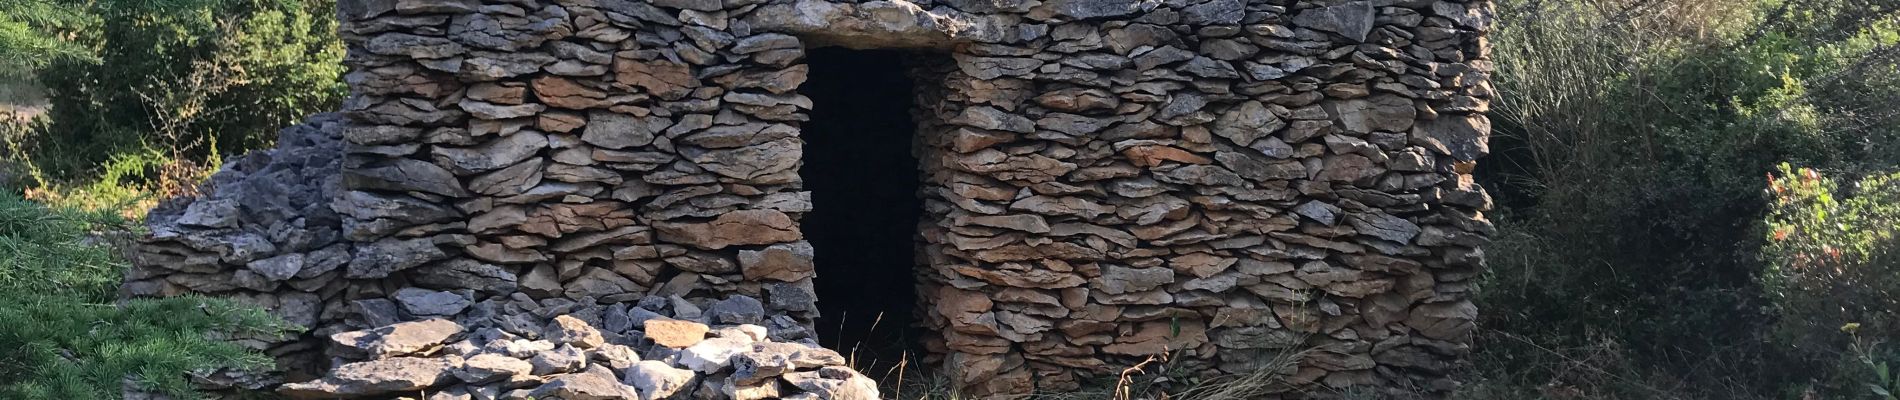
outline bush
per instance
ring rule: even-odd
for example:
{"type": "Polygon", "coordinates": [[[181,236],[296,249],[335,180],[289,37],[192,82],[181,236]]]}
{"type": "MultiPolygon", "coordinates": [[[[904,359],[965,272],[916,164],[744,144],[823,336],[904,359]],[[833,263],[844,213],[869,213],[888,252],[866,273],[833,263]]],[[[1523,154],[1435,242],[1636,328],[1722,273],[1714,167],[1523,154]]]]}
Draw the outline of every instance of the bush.
{"type": "Polygon", "coordinates": [[[270,365],[270,357],[218,339],[213,335],[277,335],[288,331],[288,325],[258,310],[223,300],[191,297],[134,300],[115,305],[114,292],[125,265],[100,242],[96,228],[120,229],[116,215],[49,210],[11,194],[0,194],[0,322],[0,381],[0,398],[25,400],[52,399],[119,399],[123,382],[135,382],[143,388],[179,398],[195,398],[187,373],[218,368],[258,368],[270,365]]]}
{"type": "Polygon", "coordinates": [[[94,227],[124,229],[123,221],[113,214],[79,211],[55,212],[9,193],[0,193],[0,294],[16,294],[31,293],[70,295],[97,301],[109,301],[115,293],[124,265],[120,257],[92,238],[94,227]]]}
{"type": "Polygon", "coordinates": [[[1479,379],[1562,398],[1788,398],[1835,362],[1790,352],[1771,328],[1777,316],[1759,278],[1763,266],[1761,220],[1769,210],[1763,177],[1784,161],[1859,172],[1894,165],[1899,121],[1891,110],[1900,108],[1892,78],[1896,34],[1890,24],[1851,15],[1855,7],[1887,0],[1822,0],[1798,2],[1743,0],[1614,0],[1568,1],[1503,0],[1498,4],[1503,27],[1495,33],[1499,99],[1492,157],[1480,162],[1480,172],[1497,195],[1500,233],[1488,251],[1492,262],[1479,290],[1482,332],[1477,357],[1479,379]]]}
{"type": "Polygon", "coordinates": [[[0,79],[19,79],[29,77],[30,73],[54,58],[83,56],[84,48],[76,44],[60,39],[58,33],[73,28],[80,16],[69,4],[57,1],[0,1],[0,79]]]}
{"type": "Polygon", "coordinates": [[[0,398],[27,400],[48,399],[119,399],[123,382],[129,379],[145,389],[180,398],[199,398],[187,377],[190,372],[223,368],[257,369],[270,366],[270,357],[208,336],[210,332],[273,335],[283,332],[282,324],[259,310],[216,299],[188,297],[133,301],[122,306],[78,301],[73,296],[0,296],[0,319],[10,323],[0,325],[0,349],[7,349],[8,358],[0,364],[0,398]]]}
{"type": "Polygon", "coordinates": [[[1890,359],[1877,344],[1900,338],[1900,241],[1900,174],[1878,175],[1864,178],[1846,187],[1810,168],[1794,169],[1784,164],[1769,183],[1775,204],[1765,223],[1768,228],[1765,252],[1769,262],[1761,277],[1778,316],[1777,331],[1791,348],[1810,358],[1835,361],[1846,368],[1827,379],[1834,393],[1860,392],[1877,374],[1860,369],[1890,359]]]}
{"type": "Polygon", "coordinates": [[[225,157],[270,145],[275,131],[310,114],[335,109],[347,91],[341,80],[344,48],[335,34],[334,0],[99,0],[67,4],[82,11],[57,34],[87,50],[82,56],[56,57],[35,74],[51,105],[45,124],[6,143],[18,163],[26,164],[44,186],[90,180],[113,162],[159,155],[163,162],[143,163],[127,182],[108,183],[168,195],[189,190],[225,157]]]}

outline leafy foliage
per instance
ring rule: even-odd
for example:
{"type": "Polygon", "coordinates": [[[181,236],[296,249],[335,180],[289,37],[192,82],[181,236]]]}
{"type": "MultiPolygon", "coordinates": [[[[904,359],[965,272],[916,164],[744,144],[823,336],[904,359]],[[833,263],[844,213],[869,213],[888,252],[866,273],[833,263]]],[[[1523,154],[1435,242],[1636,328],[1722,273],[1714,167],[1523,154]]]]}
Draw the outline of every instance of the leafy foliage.
{"type": "Polygon", "coordinates": [[[73,30],[83,21],[82,15],[74,11],[70,4],[63,2],[32,0],[0,0],[0,79],[19,79],[25,77],[27,73],[45,65],[51,58],[84,57],[86,49],[81,45],[60,39],[58,35],[62,32],[73,30]]]}
{"type": "Polygon", "coordinates": [[[1866,374],[1855,374],[1853,370],[1831,377],[1837,391],[1852,391],[1853,386],[1877,385],[1884,391],[1895,384],[1883,361],[1876,360],[1881,342],[1900,338],[1900,241],[1900,174],[1868,176],[1846,187],[1810,168],[1795,169],[1784,164],[1768,185],[1775,201],[1766,223],[1768,230],[1765,251],[1769,261],[1762,278],[1779,317],[1776,327],[1783,339],[1807,356],[1868,368],[1866,374]],[[1859,385],[1852,384],[1862,379],[1876,379],[1859,385]]]}
{"type": "Polygon", "coordinates": [[[95,59],[87,43],[75,41],[72,37],[96,26],[99,22],[92,13],[101,10],[152,15],[158,15],[216,6],[225,0],[0,0],[0,78],[21,78],[57,59],[95,59]]]}
{"type": "Polygon", "coordinates": [[[118,284],[123,261],[105,247],[86,242],[92,226],[118,226],[123,222],[113,215],[94,212],[52,212],[44,207],[11,194],[0,194],[0,294],[34,293],[72,295],[90,299],[110,299],[118,284]]]}
{"type": "Polygon", "coordinates": [[[258,310],[215,299],[187,297],[129,302],[123,306],[74,302],[69,298],[54,296],[31,296],[0,299],[0,318],[10,322],[0,326],[0,349],[8,349],[9,358],[0,362],[0,397],[15,399],[117,399],[123,380],[130,378],[144,388],[180,398],[196,398],[186,374],[196,370],[225,367],[260,368],[271,364],[268,356],[207,336],[207,332],[234,332],[244,334],[277,334],[280,323],[258,310]]]}
{"type": "Polygon", "coordinates": [[[1900,160],[1895,81],[1878,77],[1898,70],[1884,52],[1896,45],[1892,8],[1853,8],[1881,0],[1599,0],[1565,1],[1504,0],[1499,2],[1504,27],[1495,34],[1499,97],[1492,157],[1479,164],[1503,207],[1497,213],[1501,229],[1480,294],[1482,325],[1489,327],[1479,344],[1479,374],[1540,396],[1596,398],[1784,398],[1838,366],[1833,360],[1802,356],[1770,329],[1777,317],[1761,278],[1764,239],[1759,222],[1769,211],[1763,177],[1785,161],[1846,171],[1878,170],[1900,160]],[[1875,18],[1855,13],[1879,10],[1875,18]]]}
{"type": "MultiPolygon", "coordinates": [[[[335,35],[334,0],[0,0],[55,5],[73,10],[73,16],[57,18],[61,27],[25,30],[84,51],[65,57],[44,51],[27,59],[48,60],[32,74],[47,94],[50,107],[45,122],[5,138],[13,162],[33,176],[37,187],[54,187],[95,178],[101,170],[138,165],[142,167],[123,181],[103,184],[165,194],[186,193],[227,155],[267,146],[274,140],[273,132],[310,114],[336,108],[346,91],[341,79],[343,47],[335,35]],[[155,153],[162,163],[127,163],[150,160],[155,153]]],[[[35,25],[0,21],[0,30],[35,25]]],[[[0,58],[23,51],[0,49],[0,58]]]]}
{"type": "MultiPolygon", "coordinates": [[[[1900,355],[1880,346],[1880,342],[1867,340],[1858,335],[1860,326],[1857,322],[1841,326],[1841,331],[1853,337],[1853,342],[1850,346],[1850,351],[1859,362],[1859,366],[1865,370],[1858,376],[1847,377],[1848,380],[1866,380],[1861,385],[1879,400],[1893,400],[1900,399],[1900,376],[1896,374],[1892,367],[1896,363],[1890,363],[1889,360],[1900,360],[1900,355]]],[[[1849,383],[1848,393],[1852,391],[1849,383]]]]}

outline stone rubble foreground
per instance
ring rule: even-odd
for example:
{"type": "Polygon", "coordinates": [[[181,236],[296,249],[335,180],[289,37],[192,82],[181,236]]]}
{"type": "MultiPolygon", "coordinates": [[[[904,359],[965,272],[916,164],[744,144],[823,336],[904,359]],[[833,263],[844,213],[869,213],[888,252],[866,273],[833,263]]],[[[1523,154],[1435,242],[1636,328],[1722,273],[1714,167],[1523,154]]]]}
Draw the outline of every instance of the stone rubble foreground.
{"type": "MultiPolygon", "coordinates": [[[[640,302],[660,309],[617,307],[567,310],[535,327],[468,326],[443,318],[395,323],[374,329],[331,334],[327,351],[339,364],[318,379],[282,385],[277,392],[295,399],[382,398],[406,395],[425,400],[557,399],[561,400],[717,398],[741,400],[774,399],[879,399],[877,383],[851,369],[837,352],[810,344],[770,340],[764,326],[736,322],[762,319],[763,308],[724,310],[715,328],[687,318],[662,299],[640,302]],[[596,324],[622,329],[597,330],[596,324]]],[[[564,310],[541,308],[504,321],[534,323],[540,315],[564,310]]],[[[505,308],[539,307],[535,302],[520,295],[505,308]]]]}

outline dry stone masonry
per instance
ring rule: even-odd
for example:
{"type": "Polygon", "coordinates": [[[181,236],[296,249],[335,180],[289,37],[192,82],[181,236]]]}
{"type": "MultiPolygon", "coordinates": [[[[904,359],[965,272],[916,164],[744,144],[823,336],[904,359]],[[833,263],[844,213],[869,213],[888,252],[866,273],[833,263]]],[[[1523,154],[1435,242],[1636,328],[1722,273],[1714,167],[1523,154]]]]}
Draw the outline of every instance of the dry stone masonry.
{"type": "Polygon", "coordinates": [[[282,131],[279,148],[240,158],[214,177],[200,198],[174,201],[155,210],[123,289],[125,296],[219,295],[259,304],[311,331],[287,340],[238,338],[281,359],[283,375],[206,373],[207,386],[276,390],[296,397],[562,398],[875,399],[876,386],[815,343],[818,294],[813,276],[815,255],[853,250],[812,247],[798,222],[814,205],[801,183],[801,127],[814,103],[797,92],[808,72],[803,52],[817,46],[914,49],[916,154],[925,216],[918,231],[917,308],[930,358],[965,393],[985,397],[1072,389],[1153,356],[1168,354],[1173,371],[1208,377],[1256,372],[1278,353],[1305,351],[1298,364],[1284,368],[1284,398],[1322,398],[1348,386],[1441,396],[1456,385],[1446,374],[1468,349],[1475,310],[1467,296],[1482,265],[1490,199],[1469,175],[1489,136],[1491,4],[1483,0],[341,0],[337,6],[353,94],[343,110],[282,131]]]}

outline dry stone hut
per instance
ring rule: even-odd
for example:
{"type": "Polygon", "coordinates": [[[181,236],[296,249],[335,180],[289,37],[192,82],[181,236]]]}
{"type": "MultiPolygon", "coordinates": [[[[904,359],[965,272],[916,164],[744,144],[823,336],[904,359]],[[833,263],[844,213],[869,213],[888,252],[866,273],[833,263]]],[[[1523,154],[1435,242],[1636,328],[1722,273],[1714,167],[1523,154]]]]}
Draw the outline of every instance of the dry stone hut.
{"type": "Polygon", "coordinates": [[[1255,372],[1277,353],[1306,351],[1296,366],[1282,366],[1288,398],[1323,397],[1347,386],[1440,395],[1454,387],[1447,370],[1469,350],[1474,310],[1468,284],[1482,269],[1489,199],[1468,173],[1487,149],[1492,6],[1481,0],[343,0],[337,5],[353,93],[344,110],[284,131],[278,148],[232,162],[197,197],[156,209],[124,288],[125,296],[219,295],[252,301],[312,330],[299,338],[249,341],[279,357],[287,372],[273,376],[208,374],[206,383],[255,388],[291,381],[282,391],[303,396],[384,396],[425,387],[482,397],[512,391],[652,398],[688,393],[705,398],[852,398],[874,389],[817,342],[841,350],[898,343],[919,349],[966,393],[993,396],[1068,389],[1163,353],[1173,373],[1208,376],[1255,372]],[[372,381],[392,370],[424,372],[400,382],[372,381]]]}

